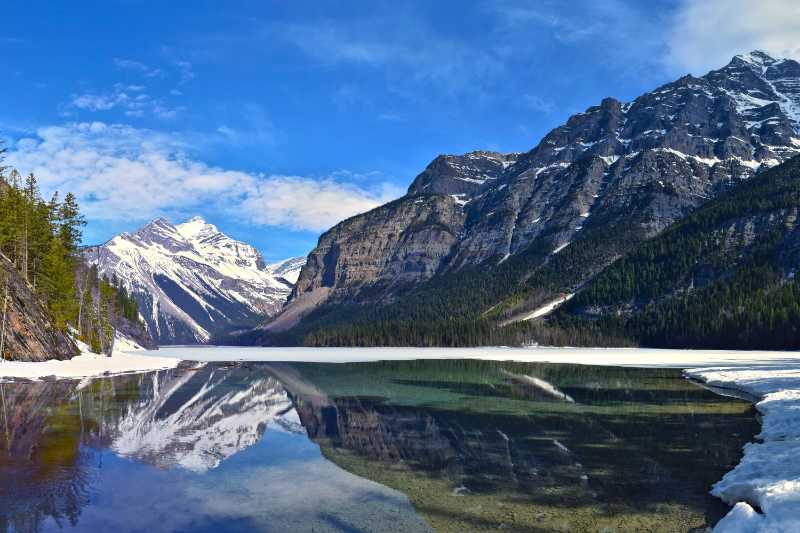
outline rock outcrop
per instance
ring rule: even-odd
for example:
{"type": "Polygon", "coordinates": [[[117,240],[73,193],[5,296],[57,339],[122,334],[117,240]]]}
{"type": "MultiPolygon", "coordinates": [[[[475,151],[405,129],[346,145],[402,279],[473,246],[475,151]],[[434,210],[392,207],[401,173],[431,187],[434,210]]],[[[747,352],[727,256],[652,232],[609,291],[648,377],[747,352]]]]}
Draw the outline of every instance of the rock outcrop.
{"type": "Polygon", "coordinates": [[[598,249],[604,253],[575,259],[568,276],[541,286],[529,307],[577,287],[646,238],[652,237],[725,190],[800,153],[800,63],[755,52],[735,57],[727,66],[701,77],[685,76],[625,104],[609,97],[548,133],[535,148],[524,154],[474,152],[461,156],[438,156],[413,182],[404,198],[344,221],[323,235],[304,266],[285,312],[294,320],[276,320],[272,327],[276,331],[293,326],[301,316],[322,303],[387,301],[407,288],[437,275],[477,265],[490,269],[515,255],[530,251],[540,256],[538,266],[548,263],[567,246],[598,249]]]}
{"type": "Polygon", "coordinates": [[[43,361],[51,359],[68,359],[79,354],[78,348],[69,336],[55,327],[50,318],[49,314],[38,298],[32,286],[26,282],[11,262],[5,256],[0,256],[0,330],[4,330],[3,337],[3,358],[18,361],[43,361]],[[5,324],[1,324],[3,315],[5,315],[5,324]]]}

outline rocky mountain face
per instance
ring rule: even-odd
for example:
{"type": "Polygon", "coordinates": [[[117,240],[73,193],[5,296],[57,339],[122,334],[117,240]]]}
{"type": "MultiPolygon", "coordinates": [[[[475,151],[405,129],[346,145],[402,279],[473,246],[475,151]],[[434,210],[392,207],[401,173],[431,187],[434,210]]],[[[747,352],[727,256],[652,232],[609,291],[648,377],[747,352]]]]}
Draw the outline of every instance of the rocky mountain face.
{"type": "Polygon", "coordinates": [[[800,209],[800,157],[796,157],[738,186],[729,193],[709,202],[700,209],[655,238],[645,242],[592,280],[549,321],[553,326],[590,330],[627,337],[639,344],[656,346],[786,350],[800,348],[800,286],[796,278],[800,255],[800,227],[797,222],[800,209]]]}
{"type": "Polygon", "coordinates": [[[215,334],[227,328],[254,322],[277,313],[282,307],[291,289],[292,268],[297,269],[298,259],[276,265],[284,269],[279,273],[267,266],[258,251],[251,245],[232,239],[198,216],[184,223],[175,225],[162,218],[156,219],[132,234],[124,233],[113,238],[104,244],[87,248],[83,256],[89,264],[96,264],[100,275],[117,278],[128,292],[136,296],[140,311],[151,334],[159,344],[205,343],[215,334]]]}
{"type": "Polygon", "coordinates": [[[37,296],[32,286],[24,280],[13,264],[4,257],[0,257],[0,318],[5,314],[5,324],[0,324],[0,329],[4,330],[3,335],[3,358],[19,361],[44,361],[50,359],[68,359],[78,354],[78,348],[69,336],[58,330],[51,321],[50,315],[37,296]]]}
{"type": "Polygon", "coordinates": [[[702,77],[686,76],[626,103],[608,98],[548,133],[534,149],[522,154],[502,154],[482,151],[436,158],[414,181],[403,198],[340,223],[322,236],[303,267],[286,311],[266,329],[279,332],[297,324],[300,318],[319,305],[386,301],[432,277],[478,266],[486,272],[495,270],[510,258],[526,257],[525,267],[514,271],[521,283],[533,284],[506,309],[506,320],[535,308],[561,294],[574,292],[593,276],[647,238],[654,236],[719,194],[800,152],[800,64],[792,60],[773,58],[759,51],[735,57],[729,64],[702,77]]]}

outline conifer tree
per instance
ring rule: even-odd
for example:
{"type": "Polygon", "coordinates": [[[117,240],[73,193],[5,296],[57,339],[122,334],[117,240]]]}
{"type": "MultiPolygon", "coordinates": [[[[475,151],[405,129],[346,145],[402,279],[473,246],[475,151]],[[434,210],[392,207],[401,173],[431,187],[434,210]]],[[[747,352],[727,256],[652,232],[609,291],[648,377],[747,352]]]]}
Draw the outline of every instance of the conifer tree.
{"type": "Polygon", "coordinates": [[[59,235],[63,244],[68,251],[72,253],[76,252],[81,241],[83,227],[87,223],[79,210],[76,198],[72,193],[67,193],[59,209],[59,235]]]}
{"type": "Polygon", "coordinates": [[[77,312],[77,302],[75,296],[75,286],[73,265],[69,252],[60,239],[53,239],[47,254],[43,257],[41,292],[56,324],[59,329],[66,330],[68,323],[74,322],[77,312]]]}

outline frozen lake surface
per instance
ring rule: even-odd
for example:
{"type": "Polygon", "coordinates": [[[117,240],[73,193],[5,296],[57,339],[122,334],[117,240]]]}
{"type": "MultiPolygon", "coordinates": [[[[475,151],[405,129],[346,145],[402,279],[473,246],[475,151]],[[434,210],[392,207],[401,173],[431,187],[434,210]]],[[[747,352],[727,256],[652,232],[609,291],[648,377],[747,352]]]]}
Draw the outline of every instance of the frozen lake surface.
{"type": "Polygon", "coordinates": [[[501,361],[540,362],[644,367],[687,368],[719,366],[777,365],[781,367],[795,364],[800,354],[788,352],[760,351],[645,349],[629,348],[556,348],[546,347],[524,348],[492,347],[466,348],[318,348],[296,347],[283,348],[208,346],[164,346],[155,351],[117,349],[112,357],[89,353],[86,349],[79,357],[62,361],[52,360],[38,363],[9,361],[0,361],[0,379],[80,378],[152,371],[174,367],[178,360],[213,362],[244,361],[265,362],[307,362],[328,363],[371,362],[385,360],[447,359],[479,359],[501,361]]]}
{"type": "Polygon", "coordinates": [[[722,365],[738,366],[757,364],[775,364],[780,365],[800,363],[800,353],[769,351],[695,350],[626,348],[580,348],[542,347],[520,348],[497,347],[459,348],[426,348],[404,347],[378,348],[322,348],[300,347],[278,348],[264,347],[186,346],[165,346],[156,351],[139,353],[197,361],[313,362],[323,363],[364,362],[386,360],[441,359],[480,359],[500,361],[543,362],[621,366],[689,368],[722,365]]]}

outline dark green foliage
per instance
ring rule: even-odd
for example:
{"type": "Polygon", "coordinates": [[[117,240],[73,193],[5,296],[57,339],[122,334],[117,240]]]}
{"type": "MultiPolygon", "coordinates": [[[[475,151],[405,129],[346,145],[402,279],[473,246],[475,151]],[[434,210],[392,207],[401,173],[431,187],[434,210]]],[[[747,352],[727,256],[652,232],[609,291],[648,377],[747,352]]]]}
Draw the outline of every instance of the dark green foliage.
{"type": "Polygon", "coordinates": [[[796,158],[745,183],[681,221],[660,236],[643,244],[634,252],[610,266],[557,314],[551,322],[559,327],[593,327],[606,333],[621,335],[647,346],[783,349],[800,349],[800,287],[795,279],[795,270],[800,258],[800,241],[796,222],[800,201],[800,159],[796,158]]]}
{"type": "Polygon", "coordinates": [[[311,346],[383,346],[466,347],[486,345],[499,346],[518,346],[536,342],[544,345],[593,344],[600,346],[610,346],[629,345],[625,340],[602,335],[591,329],[586,331],[574,328],[560,328],[548,327],[536,322],[519,322],[503,327],[498,327],[497,323],[486,319],[463,320],[455,319],[446,319],[433,322],[392,320],[374,321],[358,324],[349,324],[336,327],[317,329],[303,336],[302,343],[311,346]]]}
{"type": "MultiPolygon", "coordinates": [[[[586,344],[609,345],[630,344],[626,340],[603,334],[591,328],[585,330],[569,327],[561,328],[545,327],[541,324],[525,322],[499,326],[502,320],[527,309],[521,306],[532,298],[546,298],[569,289],[594,265],[607,262],[636,230],[616,228],[587,233],[587,237],[554,256],[549,254],[550,246],[547,235],[537,241],[525,251],[501,262],[496,258],[479,265],[439,275],[416,287],[407,290],[389,304],[379,305],[342,304],[326,305],[314,311],[290,332],[265,338],[247,340],[275,344],[300,344],[326,346],[370,346],[393,345],[433,346],[522,345],[531,343],[550,344],[586,344]]],[[[379,302],[383,287],[373,286],[360,293],[360,297],[379,302]]]]}
{"type": "MultiPolygon", "coordinates": [[[[50,313],[56,327],[65,332],[70,325],[77,329],[81,338],[98,351],[104,351],[111,346],[113,335],[112,323],[116,317],[123,317],[134,322],[139,322],[137,303],[116,283],[98,279],[96,269],[86,268],[79,254],[82,231],[85,222],[74,195],[69,193],[61,203],[56,193],[49,202],[43,201],[35,175],[29,174],[22,183],[17,170],[11,170],[7,176],[1,171],[5,168],[0,165],[0,252],[13,263],[41,299],[50,313]]],[[[0,150],[1,163],[3,150],[0,150]]]]}
{"type": "Polygon", "coordinates": [[[499,264],[497,259],[433,277],[429,281],[400,293],[390,304],[363,304],[380,301],[385,289],[376,285],[361,291],[358,304],[335,303],[320,307],[287,333],[260,339],[264,343],[332,346],[355,345],[461,346],[534,343],[562,345],[640,345],[664,347],[687,347],[800,349],[800,286],[793,277],[800,261],[800,230],[797,223],[800,210],[800,157],[744,182],[671,227],[656,238],[644,241],[644,226],[648,221],[646,212],[635,209],[623,224],[609,224],[597,215],[582,233],[582,237],[555,255],[548,254],[552,246],[546,234],[535,241],[529,249],[499,264]],[[503,324],[558,294],[577,291],[576,297],[545,322],[503,324]],[[579,284],[588,277],[591,281],[583,287],[579,284]]]}
{"type": "MultiPolygon", "coordinates": [[[[69,323],[73,323],[77,306],[74,283],[74,272],[77,261],[77,243],[63,238],[64,223],[59,215],[63,206],[55,202],[46,203],[41,197],[36,179],[33,174],[28,175],[23,185],[16,170],[12,170],[8,177],[0,175],[0,251],[12,262],[40,296],[52,315],[56,326],[63,330],[69,323]]],[[[69,209],[77,211],[77,203],[69,209]]],[[[71,220],[81,215],[74,213],[71,220]]]]}
{"type": "Polygon", "coordinates": [[[116,327],[120,320],[124,319],[135,324],[140,324],[138,305],[134,297],[128,293],[115,277],[110,279],[98,276],[96,264],[88,267],[82,264],[77,271],[77,283],[79,298],[79,307],[76,322],[81,338],[85,342],[95,351],[101,353],[110,353],[113,349],[113,343],[116,327]]]}

